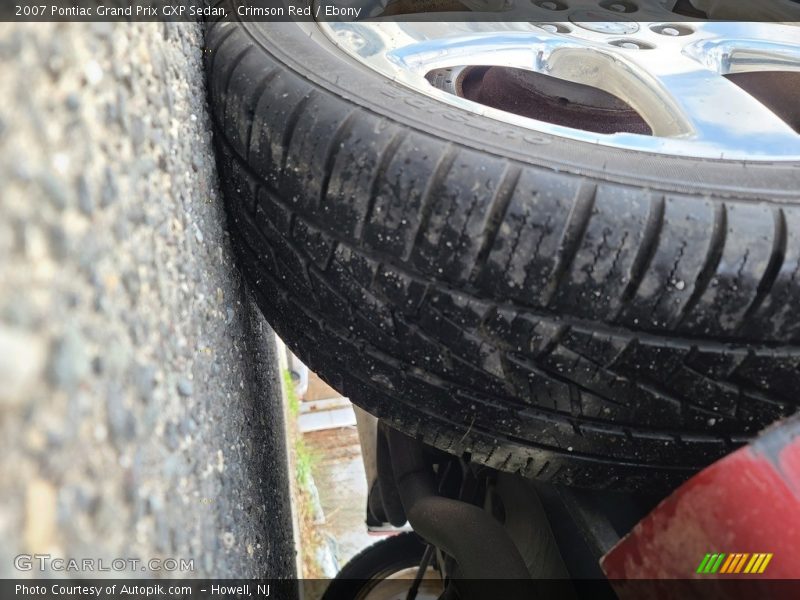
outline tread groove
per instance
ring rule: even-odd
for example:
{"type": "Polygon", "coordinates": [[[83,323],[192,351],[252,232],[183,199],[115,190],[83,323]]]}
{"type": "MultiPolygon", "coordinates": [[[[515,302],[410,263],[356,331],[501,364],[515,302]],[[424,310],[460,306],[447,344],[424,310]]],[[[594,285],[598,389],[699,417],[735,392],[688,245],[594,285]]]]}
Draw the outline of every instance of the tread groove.
{"type": "Polygon", "coordinates": [[[564,279],[567,275],[582,244],[594,210],[598,188],[597,184],[584,181],[579,188],[572,211],[560,243],[560,250],[557,264],[546,287],[545,297],[541,303],[548,308],[556,297],[564,279]]]}
{"type": "Polygon", "coordinates": [[[493,248],[501,226],[505,219],[506,212],[515,193],[522,171],[517,165],[509,164],[506,169],[492,199],[487,219],[487,225],[484,232],[483,240],[468,280],[474,283],[479,277],[493,248]]]}
{"type": "Polygon", "coordinates": [[[363,235],[372,216],[378,197],[378,189],[382,177],[394,158],[399,148],[408,136],[408,131],[398,131],[394,135],[380,157],[379,162],[370,186],[370,194],[364,216],[356,231],[356,238],[363,241],[363,235]]]}
{"type": "Polygon", "coordinates": [[[615,323],[630,302],[635,296],[651,265],[658,248],[664,224],[666,205],[665,197],[661,196],[653,201],[647,223],[646,223],[642,242],[631,269],[631,277],[622,295],[620,305],[616,313],[610,321],[615,323]]]}
{"type": "Polygon", "coordinates": [[[313,88],[309,88],[306,93],[295,106],[287,118],[287,123],[282,140],[282,148],[283,152],[280,173],[285,176],[291,142],[295,133],[296,127],[302,114],[305,110],[306,105],[318,94],[313,88]]]}
{"type": "Polygon", "coordinates": [[[324,174],[317,206],[321,207],[327,200],[328,190],[333,173],[333,169],[337,156],[337,152],[341,149],[341,145],[351,131],[354,123],[355,117],[358,113],[358,109],[352,109],[347,115],[339,124],[331,140],[325,161],[324,174]]]}
{"type": "Polygon", "coordinates": [[[446,149],[442,154],[426,187],[421,205],[419,222],[410,246],[406,250],[402,260],[408,263],[414,250],[419,244],[421,237],[425,234],[433,208],[434,200],[433,193],[441,184],[441,180],[450,170],[457,156],[457,152],[452,144],[448,143],[446,149]]]}
{"type": "Polygon", "coordinates": [[[275,67],[268,72],[257,85],[254,91],[252,104],[248,111],[248,127],[246,141],[247,156],[245,157],[249,164],[251,157],[252,135],[255,123],[255,114],[259,104],[265,92],[267,87],[272,81],[281,71],[280,67],[275,67]]]}
{"type": "Polygon", "coordinates": [[[238,53],[232,61],[224,88],[225,100],[225,105],[226,111],[229,107],[228,104],[230,100],[230,88],[237,69],[244,60],[247,55],[253,50],[253,46],[247,46],[238,53]]]}
{"type": "Polygon", "coordinates": [[[769,296],[775,284],[783,266],[786,257],[788,241],[787,225],[784,210],[780,207],[773,209],[775,221],[773,239],[773,246],[769,261],[758,287],[756,296],[744,315],[737,331],[741,331],[758,311],[769,296]]]}
{"type": "Polygon", "coordinates": [[[724,203],[720,203],[715,210],[713,230],[709,247],[703,266],[696,282],[695,287],[688,301],[681,311],[674,320],[674,324],[670,326],[672,330],[678,329],[692,312],[697,305],[711,283],[719,267],[727,239],[727,208],[724,203]]]}
{"type": "Polygon", "coordinates": [[[209,60],[208,69],[209,72],[213,73],[216,66],[216,60],[219,54],[219,51],[224,43],[236,32],[236,28],[232,26],[227,31],[223,33],[221,37],[209,50],[211,56],[209,60]]]}

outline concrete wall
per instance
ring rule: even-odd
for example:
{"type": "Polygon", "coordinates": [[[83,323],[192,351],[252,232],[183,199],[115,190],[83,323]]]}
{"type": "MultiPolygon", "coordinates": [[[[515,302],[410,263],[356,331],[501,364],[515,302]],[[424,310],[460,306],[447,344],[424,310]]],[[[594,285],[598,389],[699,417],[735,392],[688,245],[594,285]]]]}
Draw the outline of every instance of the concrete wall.
{"type": "Polygon", "coordinates": [[[194,24],[0,24],[0,319],[0,577],[18,577],[12,561],[16,554],[42,552],[69,558],[193,558],[195,571],[179,575],[224,577],[293,576],[294,562],[283,431],[272,333],[250,303],[231,257],[216,180],[202,72],[202,31],[194,24]]]}

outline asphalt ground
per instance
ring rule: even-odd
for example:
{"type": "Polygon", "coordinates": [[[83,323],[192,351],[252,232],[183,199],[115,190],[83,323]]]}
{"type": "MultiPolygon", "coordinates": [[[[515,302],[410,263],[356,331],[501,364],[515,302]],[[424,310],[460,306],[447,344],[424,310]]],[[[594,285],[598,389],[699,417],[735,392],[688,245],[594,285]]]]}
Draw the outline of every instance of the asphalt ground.
{"type": "Polygon", "coordinates": [[[214,164],[202,66],[203,39],[200,25],[155,23],[0,25],[0,298],[0,578],[18,577],[13,558],[22,553],[45,553],[64,558],[192,559],[193,571],[114,573],[139,575],[237,578],[294,576],[295,564],[278,370],[272,332],[252,304],[231,255],[214,164]]]}

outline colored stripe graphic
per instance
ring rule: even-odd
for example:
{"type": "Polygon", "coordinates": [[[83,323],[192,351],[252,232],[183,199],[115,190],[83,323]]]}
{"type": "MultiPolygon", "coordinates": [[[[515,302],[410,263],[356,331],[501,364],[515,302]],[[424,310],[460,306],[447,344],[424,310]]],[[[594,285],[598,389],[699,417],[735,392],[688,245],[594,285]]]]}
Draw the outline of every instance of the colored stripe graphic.
{"type": "Polygon", "coordinates": [[[705,569],[711,557],[711,554],[706,554],[705,556],[698,567],[696,573],[705,573],[705,569]]]}
{"type": "Polygon", "coordinates": [[[697,569],[696,573],[707,574],[711,574],[716,573],[721,565],[724,558],[727,555],[723,553],[715,553],[713,554],[706,554],[697,569]]]}
{"type": "Polygon", "coordinates": [[[713,574],[717,572],[722,563],[722,562],[726,555],[724,553],[720,553],[719,556],[712,567],[711,568],[709,572],[713,574]]]}
{"type": "Polygon", "coordinates": [[[730,566],[733,562],[734,554],[730,554],[727,559],[724,563],[720,570],[720,573],[728,573],[729,571],[730,566]]]}
{"type": "Polygon", "coordinates": [[[709,560],[706,564],[702,572],[706,574],[710,573],[712,568],[716,562],[716,559],[717,561],[719,555],[717,553],[713,553],[715,554],[712,554],[709,560]]]}
{"type": "Polygon", "coordinates": [[[750,560],[744,570],[744,573],[747,574],[752,573],[757,564],[763,559],[763,555],[759,553],[755,553],[757,554],[753,554],[750,560]]]}
{"type": "Polygon", "coordinates": [[[743,566],[742,564],[745,559],[747,555],[740,553],[735,553],[735,558],[728,570],[728,574],[733,574],[737,573],[739,569],[743,566]]]}
{"type": "Polygon", "coordinates": [[[759,574],[764,573],[765,570],[767,566],[771,560],[773,556],[773,554],[771,553],[767,553],[765,557],[764,561],[762,562],[758,571],[759,574]]]}
{"type": "Polygon", "coordinates": [[[733,553],[729,554],[723,553],[709,553],[704,556],[695,573],[702,574],[760,574],[765,572],[767,566],[773,557],[773,553],[733,553]]]}
{"type": "Polygon", "coordinates": [[[758,553],[760,554],[754,555],[757,557],[755,561],[752,566],[748,565],[750,568],[750,573],[758,573],[761,565],[766,557],[767,555],[763,553],[758,553]]]}
{"type": "Polygon", "coordinates": [[[738,563],[736,567],[735,573],[737,573],[737,574],[741,572],[746,562],[750,555],[748,553],[744,553],[746,554],[743,554],[741,559],[738,563]]]}
{"type": "Polygon", "coordinates": [[[725,563],[719,571],[721,573],[729,573],[731,569],[731,565],[733,564],[733,559],[737,557],[736,556],[735,554],[729,554],[728,556],[728,560],[725,561],[725,563]]]}
{"type": "Polygon", "coordinates": [[[724,573],[734,573],[742,557],[742,553],[734,553],[730,564],[724,573]]]}

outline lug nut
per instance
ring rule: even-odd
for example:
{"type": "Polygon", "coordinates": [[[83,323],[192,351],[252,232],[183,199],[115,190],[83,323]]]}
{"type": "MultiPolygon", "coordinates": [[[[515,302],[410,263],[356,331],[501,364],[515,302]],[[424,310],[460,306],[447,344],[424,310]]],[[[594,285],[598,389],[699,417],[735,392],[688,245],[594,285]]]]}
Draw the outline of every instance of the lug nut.
{"type": "Polygon", "coordinates": [[[566,26],[559,23],[533,23],[531,24],[549,33],[555,34],[559,33],[561,34],[570,33],[570,28],[566,26]]]}
{"type": "Polygon", "coordinates": [[[622,48],[626,49],[637,50],[642,50],[651,49],[654,47],[646,43],[635,40],[625,39],[623,40],[617,40],[609,42],[611,45],[622,48]]]}
{"type": "Polygon", "coordinates": [[[637,5],[629,1],[617,0],[606,0],[600,3],[600,7],[612,12],[623,13],[632,13],[637,11],[637,5]]]}
{"type": "Polygon", "coordinates": [[[567,5],[562,2],[558,0],[540,0],[533,3],[540,8],[553,11],[561,11],[566,9],[567,5]]]}
{"type": "Polygon", "coordinates": [[[694,31],[692,28],[681,24],[666,24],[664,25],[660,25],[652,26],[651,29],[656,33],[663,35],[675,37],[691,35],[694,31]]]}

